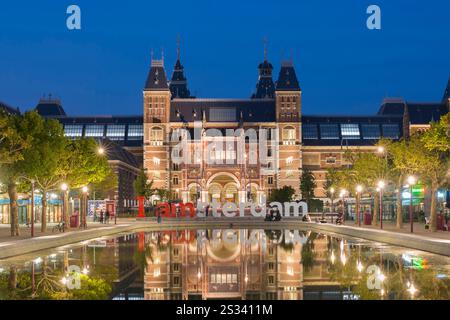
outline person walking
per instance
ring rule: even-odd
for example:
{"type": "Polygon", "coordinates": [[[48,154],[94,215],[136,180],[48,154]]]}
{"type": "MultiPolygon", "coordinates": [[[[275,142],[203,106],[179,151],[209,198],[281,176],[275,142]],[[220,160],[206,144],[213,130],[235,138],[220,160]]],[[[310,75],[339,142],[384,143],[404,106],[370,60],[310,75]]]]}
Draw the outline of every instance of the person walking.
{"type": "Polygon", "coordinates": [[[109,210],[106,211],[105,219],[105,223],[108,224],[109,224],[110,214],[109,210]]]}

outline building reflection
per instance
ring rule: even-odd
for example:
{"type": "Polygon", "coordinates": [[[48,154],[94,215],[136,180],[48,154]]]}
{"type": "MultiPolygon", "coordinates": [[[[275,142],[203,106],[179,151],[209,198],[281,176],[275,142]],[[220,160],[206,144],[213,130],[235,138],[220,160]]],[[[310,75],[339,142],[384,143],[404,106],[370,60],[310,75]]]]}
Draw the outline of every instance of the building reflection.
{"type": "Polygon", "coordinates": [[[294,299],[302,299],[303,268],[301,262],[301,248],[304,235],[297,232],[297,237],[289,231],[279,231],[275,232],[259,230],[196,230],[198,231],[162,232],[149,234],[149,244],[151,255],[147,257],[148,261],[144,281],[145,299],[281,299],[285,300],[294,299]]]}

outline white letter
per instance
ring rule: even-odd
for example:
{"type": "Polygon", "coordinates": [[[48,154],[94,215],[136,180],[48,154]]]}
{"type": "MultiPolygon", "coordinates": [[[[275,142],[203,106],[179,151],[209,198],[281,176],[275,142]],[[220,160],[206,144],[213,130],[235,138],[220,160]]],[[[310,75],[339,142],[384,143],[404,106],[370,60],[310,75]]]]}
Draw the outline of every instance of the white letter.
{"type": "Polygon", "coordinates": [[[375,5],[370,5],[367,9],[366,14],[371,14],[368,18],[366,24],[368,29],[370,30],[377,29],[381,29],[381,10],[379,6],[375,5]]]}
{"type": "Polygon", "coordinates": [[[75,30],[73,29],[81,30],[81,11],[79,6],[75,5],[70,5],[67,9],[66,13],[71,15],[67,18],[66,23],[66,25],[69,30],[75,30]]]}

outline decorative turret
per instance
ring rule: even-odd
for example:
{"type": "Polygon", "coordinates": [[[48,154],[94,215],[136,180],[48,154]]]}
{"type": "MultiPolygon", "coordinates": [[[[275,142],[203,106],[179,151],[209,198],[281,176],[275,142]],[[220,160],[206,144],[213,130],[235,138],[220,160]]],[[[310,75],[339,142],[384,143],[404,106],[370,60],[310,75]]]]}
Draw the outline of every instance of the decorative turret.
{"type": "Polygon", "coordinates": [[[267,60],[267,53],[266,44],[265,42],[264,53],[264,62],[260,63],[258,67],[259,73],[258,82],[256,86],[256,93],[252,95],[252,99],[259,99],[270,98],[270,99],[274,98],[275,88],[272,76],[273,65],[267,60]]]}
{"type": "Polygon", "coordinates": [[[445,90],[443,98],[443,102],[445,105],[445,103],[447,104],[449,108],[449,113],[450,111],[450,78],[449,78],[446,89],[445,90]]]}
{"type": "Polygon", "coordinates": [[[184,74],[184,68],[180,61],[180,42],[178,38],[177,56],[177,60],[173,72],[169,87],[172,94],[172,98],[191,98],[190,93],[187,87],[187,81],[184,74]]]}
{"type": "Polygon", "coordinates": [[[161,58],[161,60],[153,60],[153,52],[152,57],[150,70],[145,84],[144,91],[162,91],[169,90],[167,79],[164,67],[164,57],[161,58]]]}

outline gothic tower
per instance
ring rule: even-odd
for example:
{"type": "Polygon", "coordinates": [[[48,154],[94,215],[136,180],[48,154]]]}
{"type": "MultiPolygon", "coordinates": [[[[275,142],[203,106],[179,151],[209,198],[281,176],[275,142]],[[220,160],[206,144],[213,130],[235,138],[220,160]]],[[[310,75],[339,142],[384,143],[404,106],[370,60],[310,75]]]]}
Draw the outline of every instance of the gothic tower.
{"type": "Polygon", "coordinates": [[[301,91],[292,62],[282,62],[278,79],[275,85],[276,118],[280,144],[278,151],[278,166],[279,170],[277,180],[277,187],[290,186],[296,191],[296,197],[301,198],[299,184],[302,166],[301,141],[302,143],[301,130],[301,91]]]}
{"type": "Polygon", "coordinates": [[[156,60],[152,59],[150,69],[143,92],[144,110],[144,168],[147,174],[148,179],[153,180],[155,188],[163,188],[167,189],[169,186],[169,152],[166,138],[169,133],[170,111],[171,92],[170,92],[164,67],[164,59],[156,60]]]}

